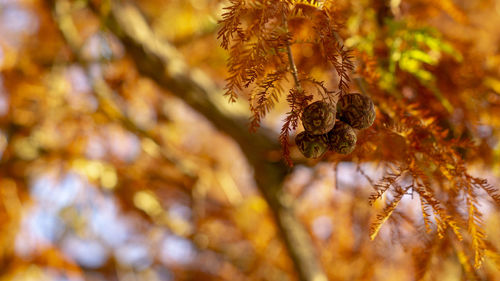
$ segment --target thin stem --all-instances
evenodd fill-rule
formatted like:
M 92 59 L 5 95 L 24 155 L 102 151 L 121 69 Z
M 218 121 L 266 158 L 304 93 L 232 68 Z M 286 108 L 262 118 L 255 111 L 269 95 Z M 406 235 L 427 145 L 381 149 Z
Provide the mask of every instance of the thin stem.
M 291 45 L 288 41 L 287 44 L 287 53 L 290 66 L 292 75 L 293 75 L 295 83 L 295 85 L 298 91 L 302 91 L 302 88 L 300 80 L 299 80 L 297 68 L 295 63 L 291 49 Z M 285 14 L 283 14 L 283 22 L 286 33 L 288 34 L 289 30 L 288 31 L 288 26 L 287 19 Z
M 367 95 L 368 95 L 368 93 L 365 87 L 365 83 L 366 83 L 364 79 L 365 78 L 359 77 L 358 77 L 354 78 L 354 79 L 359 89 L 362 93 L 362 94 Z

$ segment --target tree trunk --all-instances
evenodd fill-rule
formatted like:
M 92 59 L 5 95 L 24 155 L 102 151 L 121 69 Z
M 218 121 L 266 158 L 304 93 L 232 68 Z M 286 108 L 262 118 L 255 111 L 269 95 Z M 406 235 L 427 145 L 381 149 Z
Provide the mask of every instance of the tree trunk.
M 108 28 L 121 39 L 127 51 L 131 56 L 141 74 L 154 80 L 158 85 L 185 101 L 188 105 L 206 117 L 217 129 L 233 138 L 238 144 L 254 170 L 255 182 L 271 209 L 281 233 L 287 249 L 293 261 L 301 281 L 326 281 L 327 279 L 318 261 L 310 236 L 294 214 L 293 203 L 287 200 L 282 188 L 288 169 L 283 162 L 274 159 L 270 155 L 280 149 L 277 138 L 264 132 L 256 133 L 250 133 L 248 129 L 247 120 L 237 119 L 222 112 L 210 99 L 210 95 L 223 92 L 213 85 L 201 71 L 189 68 L 177 50 L 167 42 L 159 40 L 153 33 L 146 21 L 139 11 L 131 4 L 112 1 L 112 7 L 107 23 Z

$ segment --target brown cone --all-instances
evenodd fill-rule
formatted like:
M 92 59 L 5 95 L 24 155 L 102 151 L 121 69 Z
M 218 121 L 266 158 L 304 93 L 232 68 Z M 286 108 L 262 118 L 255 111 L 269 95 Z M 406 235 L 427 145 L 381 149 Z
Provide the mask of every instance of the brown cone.
M 328 103 L 321 101 L 317 101 L 307 106 L 304 110 L 302 117 L 302 123 L 306 132 L 307 131 L 309 134 L 316 135 L 320 135 L 325 134 L 332 129 L 335 123 L 336 109 Z
M 304 156 L 308 158 L 317 158 L 323 155 L 328 149 L 328 140 L 326 135 L 311 135 L 306 132 L 301 132 L 296 136 L 295 141 L 299 149 Z
M 337 118 L 343 121 L 348 124 L 353 128 L 358 129 L 364 129 L 370 127 L 373 123 L 375 119 L 375 110 L 373 102 L 368 96 L 357 93 L 353 93 L 351 94 L 345 95 L 340 98 L 337 104 Z
M 345 123 L 341 121 L 337 121 L 334 127 L 328 134 L 329 148 L 334 151 L 338 153 L 345 154 L 349 154 L 355 149 L 357 138 L 356 134 L 352 127 Z

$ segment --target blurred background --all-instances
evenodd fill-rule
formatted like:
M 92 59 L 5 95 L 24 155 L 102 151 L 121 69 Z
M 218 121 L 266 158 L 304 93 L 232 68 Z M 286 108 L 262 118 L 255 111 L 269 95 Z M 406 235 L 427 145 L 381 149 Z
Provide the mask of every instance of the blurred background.
M 112 7 L 109 1 L 64 0 L 60 1 L 22 0 L 0 0 L 0 280 L 55 280 L 60 281 L 103 280 L 298 280 L 296 269 L 283 241 L 271 209 L 257 188 L 252 165 L 232 135 L 183 100 L 182 93 L 169 91 L 137 68 L 126 41 L 116 35 L 105 15 Z M 472 138 L 479 149 L 468 163 L 472 174 L 488 179 L 491 184 L 498 186 L 500 171 L 500 4 L 499 0 L 456 1 L 400 0 L 387 1 L 394 18 L 386 42 L 378 40 L 379 0 L 357 0 L 353 1 L 334 1 L 344 16 L 343 36 L 348 47 L 357 49 L 357 56 L 374 56 L 385 43 L 392 45 L 416 36 L 411 28 L 431 28 L 435 40 L 423 53 L 407 53 L 389 48 L 389 61 L 373 80 L 380 81 L 380 87 L 412 101 L 419 92 L 414 84 L 399 85 L 397 80 L 410 74 L 432 89 L 432 81 L 442 81 L 440 103 L 452 112 L 447 119 L 458 135 Z M 330 156 L 320 161 L 305 161 L 294 148 L 291 154 L 297 161 L 284 180 L 283 188 L 295 207 L 294 212 L 310 236 L 317 258 L 329 280 L 470 280 L 458 250 L 449 247 L 451 242 L 422 239 L 420 201 L 412 196 L 405 196 L 391 218 L 385 223 L 376 239 L 370 240 L 370 223 L 384 206 L 383 202 L 367 203 L 374 182 L 384 175 L 383 160 L 394 152 L 396 143 L 390 142 L 370 159 Z M 143 0 L 130 2 L 143 13 L 156 37 L 167 42 L 181 55 L 186 67 L 196 70 L 198 80 L 216 89 L 208 98 L 230 120 L 248 119 L 250 115 L 246 98 L 229 105 L 223 95 L 228 55 L 219 45 L 217 23 L 229 2 L 217 0 Z M 481 202 L 486 233 L 496 248 L 500 248 L 500 215 L 498 207 L 485 197 Z M 276 140 L 288 107 L 283 99 L 261 122 Z M 337 78 L 334 74 L 307 64 L 314 52 L 310 47 L 296 49 L 298 64 L 311 68 L 311 73 L 333 85 Z M 478 272 L 478 280 L 500 280 L 500 257 L 491 252 Z M 268 157 L 280 160 L 279 149 Z

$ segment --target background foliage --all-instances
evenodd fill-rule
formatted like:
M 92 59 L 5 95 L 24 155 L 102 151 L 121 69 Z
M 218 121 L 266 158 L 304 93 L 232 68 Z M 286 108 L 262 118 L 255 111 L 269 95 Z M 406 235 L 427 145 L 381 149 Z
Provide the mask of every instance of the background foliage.
M 357 0 L 353 1 L 220 1 L 216 0 L 70 1 L 9 0 L 0 2 L 0 280 L 500 280 L 500 197 L 497 189 L 500 172 L 500 34 L 500 1 Z M 338 92 L 364 91 L 374 100 L 378 116 L 372 128 L 359 132 L 357 148 L 351 155 L 329 154 L 318 160 L 304 159 L 292 143 L 301 126 L 292 126 L 304 105 L 325 95 L 335 99 Z M 233 37 L 224 38 L 224 24 L 218 24 L 229 6 L 238 9 Z M 306 97 L 299 95 L 284 49 L 290 47 Z M 329 14 L 327 25 L 322 17 L 310 17 L 323 10 Z M 286 14 L 286 28 L 279 19 L 254 23 Z M 326 26 L 336 31 L 327 36 Z M 239 35 L 243 45 L 234 45 Z

